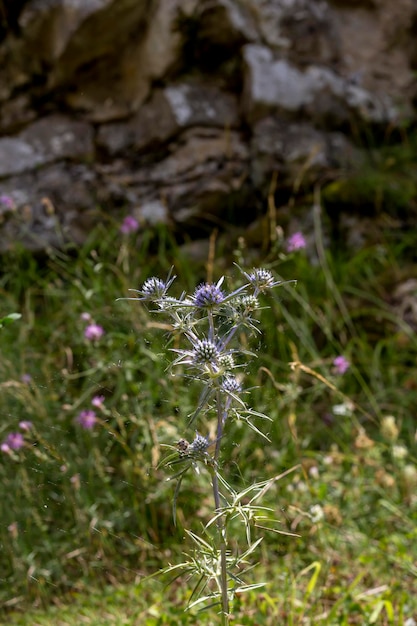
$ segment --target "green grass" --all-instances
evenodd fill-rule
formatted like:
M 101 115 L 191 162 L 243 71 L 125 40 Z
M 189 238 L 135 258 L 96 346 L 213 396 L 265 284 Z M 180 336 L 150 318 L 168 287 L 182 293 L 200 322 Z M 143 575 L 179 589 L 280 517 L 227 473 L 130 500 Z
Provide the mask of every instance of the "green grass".
M 52 251 L 42 260 L 19 250 L 2 261 L 0 318 L 17 311 L 23 317 L 1 329 L 0 392 L 2 412 L 0 439 L 17 430 L 20 419 L 34 422 L 23 450 L 1 456 L 0 593 L 4 624 L 170 624 L 218 624 L 214 611 L 197 615 L 183 612 L 193 584 L 185 579 L 167 588 L 159 578 L 137 583 L 191 549 L 182 528 L 198 531 L 211 512 L 206 476 L 184 481 L 178 503 L 179 525 L 172 522 L 173 487 L 158 464 L 165 453 L 162 445 L 193 434 L 184 431 L 185 418 L 193 408 L 198 391 L 169 375 L 164 331 L 139 303 L 120 300 L 152 274 L 164 276 L 174 264 L 177 292 L 193 289 L 206 276 L 206 268 L 189 263 L 165 230 L 145 234 L 138 245 L 134 237 L 121 239 L 117 230 L 99 229 L 82 250 Z M 257 554 L 261 565 L 249 574 L 247 582 L 269 581 L 265 589 L 239 598 L 234 605 L 235 624 L 400 624 L 417 615 L 415 592 L 417 573 L 417 468 L 415 408 L 417 404 L 417 337 L 409 318 L 402 318 L 392 296 L 396 286 L 416 276 L 411 260 L 417 234 L 395 244 L 389 232 L 384 241 L 353 256 L 322 247 L 320 224 L 316 223 L 317 260 L 310 260 L 303 251 L 287 256 L 278 243 L 261 261 L 285 279 L 296 278 L 299 284 L 282 287 L 260 316 L 263 333 L 256 346 L 258 357 L 246 369 L 251 406 L 273 417 L 266 442 L 237 422 L 223 444 L 224 471 L 237 489 L 294 468 L 294 472 L 277 481 L 263 499 L 281 521 L 281 530 L 299 537 L 258 531 L 266 536 Z M 89 409 L 94 395 L 106 396 L 97 427 L 84 431 L 74 421 L 81 410 Z M 81 313 L 88 312 L 106 331 L 98 343 L 86 341 Z M 343 377 L 335 375 L 331 361 L 341 353 L 353 364 Z M 387 415 L 393 415 L 399 432 L 391 436 L 382 425 Z M 237 275 L 236 268 L 225 269 L 230 286 Z M 241 250 L 236 256 L 241 265 L 252 252 Z M 237 544 L 244 530 L 236 525 L 235 534 Z M 224 272 L 213 265 L 215 280 Z

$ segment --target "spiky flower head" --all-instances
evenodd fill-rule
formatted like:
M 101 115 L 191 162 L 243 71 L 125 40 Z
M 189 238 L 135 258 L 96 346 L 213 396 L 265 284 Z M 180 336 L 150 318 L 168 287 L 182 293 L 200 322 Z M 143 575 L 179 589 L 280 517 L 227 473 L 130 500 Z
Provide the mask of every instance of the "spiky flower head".
M 222 303 L 225 297 L 220 287 L 221 282 L 220 281 L 216 284 L 206 283 L 199 285 L 195 291 L 193 298 L 194 303 L 196 307 L 204 309 L 212 308 Z
M 194 453 L 205 453 L 210 444 L 209 440 L 201 435 L 197 433 L 193 441 L 190 445 L 188 449 L 189 452 Z
M 264 268 L 257 268 L 252 270 L 252 271 L 248 276 L 250 282 L 257 290 L 261 292 L 273 287 L 276 283 L 275 284 L 274 278 L 271 272 Z
M 223 380 L 221 386 L 224 391 L 228 393 L 239 393 L 242 389 L 241 383 L 239 381 L 235 376 L 230 375 L 226 375 Z
M 212 363 L 218 361 L 219 351 L 217 347 L 212 341 L 205 339 L 202 340 L 198 340 L 194 345 L 194 351 L 193 349 L 194 358 L 195 363 Z
M 151 277 L 146 280 L 143 284 L 141 291 L 144 299 L 153 300 L 157 300 L 163 297 L 166 291 L 167 287 L 164 281 L 159 278 L 155 277 Z
M 240 304 L 248 311 L 253 311 L 259 308 L 259 300 L 253 295 L 243 295 L 240 300 Z
M 219 356 L 218 360 L 218 364 L 221 369 L 226 371 L 234 368 L 235 364 L 232 354 L 223 354 Z

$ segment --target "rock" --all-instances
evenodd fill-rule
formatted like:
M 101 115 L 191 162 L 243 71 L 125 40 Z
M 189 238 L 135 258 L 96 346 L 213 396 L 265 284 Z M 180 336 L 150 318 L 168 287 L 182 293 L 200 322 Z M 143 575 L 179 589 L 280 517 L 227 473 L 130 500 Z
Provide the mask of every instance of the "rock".
M 45 157 L 45 162 L 66 159 L 70 159 L 74 160 L 91 158 L 94 154 L 93 139 L 93 131 L 91 126 L 84 122 L 74 120 L 58 115 L 50 115 L 39 120 L 20 133 L 19 137 L 31 145 L 37 153 L 41 154 Z
M 330 11 L 327 3 L 322 0 L 243 0 L 253 16 L 260 35 L 259 41 L 267 45 L 271 50 L 276 51 L 284 55 L 286 59 L 298 64 L 319 62 L 329 64 L 334 60 L 335 52 L 335 44 Z
M 42 156 L 36 152 L 30 144 L 18 138 L 0 138 L 0 179 L 34 169 L 43 162 Z
M 144 105 L 132 120 L 127 123 L 115 123 L 102 126 L 98 131 L 97 140 L 100 147 L 113 156 L 124 152 L 128 149 L 142 151 L 152 146 L 156 146 L 170 139 L 183 129 L 194 126 L 203 126 L 221 128 L 237 127 L 238 123 L 238 112 L 236 100 L 231 94 L 224 93 L 215 87 L 185 83 L 177 85 L 173 85 L 162 90 L 156 90 L 150 101 Z
M 144 202 L 140 207 L 138 212 L 141 222 L 147 225 L 154 226 L 157 224 L 167 224 L 169 220 L 169 213 L 168 208 L 165 203 L 164 203 L 159 200 L 153 200 L 155 201 Z
M 6 247 L 13 237 L 30 245 L 57 245 L 63 236 L 83 241 L 97 216 L 97 205 L 113 215 L 130 212 L 144 223 L 167 221 L 198 234 L 237 218 L 246 224 L 253 220 L 253 211 L 264 208 L 272 174 L 278 174 L 278 198 L 294 190 L 310 192 L 316 181 L 334 179 L 354 161 L 362 163 L 362 152 L 352 144 L 369 132 L 376 143 L 386 130 L 415 122 L 417 47 L 416 43 L 417 3 L 411 0 L 187 0 L 0 0 L 0 194 L 9 194 L 14 211 L 1 211 L 0 247 Z M 413 188 L 398 179 L 407 203 Z
M 202 2 L 199 8 L 199 14 L 200 26 L 198 35 L 201 40 L 209 41 L 211 45 L 228 47 L 237 46 L 250 41 L 257 41 L 259 37 L 252 12 L 242 3 L 231 0 L 213 0 L 210 2 Z
M 401 93 L 401 114 L 404 119 L 411 114 L 410 102 L 411 94 L 416 92 L 416 85 L 410 60 L 411 50 L 416 40 L 411 27 L 417 16 L 417 6 L 413 0 L 399 0 L 394 3 L 389 0 L 364 1 L 360 3 L 356 2 L 352 5 L 339 1 L 332 2 L 332 19 L 338 42 L 338 67 L 341 74 L 347 77 L 360 77 L 360 85 L 369 91 L 398 102 L 398 94 Z
M 88 124 L 71 120 L 62 116 L 53 115 L 36 121 L 16 137 L 8 137 L 0 138 L 0 178 L 6 177 L 33 170 L 56 160 L 71 159 L 91 158 L 93 154 L 93 138 L 92 129 Z
M 74 241 L 80 243 L 85 240 L 86 235 L 95 224 L 99 213 L 95 206 L 95 190 L 97 186 L 96 175 L 87 165 L 61 164 L 49 165 L 40 170 L 12 177 L 0 183 L 0 195 L 4 194 L 12 198 L 16 208 L 3 225 L 0 240 L 0 253 L 10 249 L 15 242 L 33 251 L 40 251 L 50 246 L 62 247 L 66 241 Z
M 342 133 L 332 132 L 331 133 L 316 129 L 306 122 L 297 122 L 289 123 L 280 117 L 267 117 L 258 122 L 254 127 L 254 132 L 251 143 L 251 178 L 255 187 L 267 189 L 273 172 L 278 172 L 280 188 L 286 187 L 292 190 L 302 182 L 311 185 L 333 169 L 349 168 L 352 162 L 359 159 L 357 151 Z
M 274 58 L 271 49 L 259 45 L 249 44 L 244 47 L 244 58 L 246 67 L 244 107 L 247 118 L 251 123 L 273 111 L 285 114 L 306 116 L 318 123 L 332 122 L 337 125 L 349 122 L 352 113 L 363 121 L 375 123 L 387 123 L 397 118 L 398 114 L 392 102 L 387 98 L 383 99 L 345 80 L 329 69 L 310 65 L 305 71 L 301 71 L 286 60 Z

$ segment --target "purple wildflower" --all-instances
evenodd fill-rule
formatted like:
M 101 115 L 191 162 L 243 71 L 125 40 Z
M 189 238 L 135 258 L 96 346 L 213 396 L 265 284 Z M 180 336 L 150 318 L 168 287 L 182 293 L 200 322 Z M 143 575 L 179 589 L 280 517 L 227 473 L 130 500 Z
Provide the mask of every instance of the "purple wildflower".
M 125 235 L 136 232 L 137 231 L 139 227 L 139 223 L 133 216 L 129 215 L 124 218 L 124 219 L 120 227 L 120 232 Z
M 91 321 L 91 314 L 87 312 L 82 312 L 80 316 L 83 321 L 87 322 Z
M 156 300 L 163 297 L 165 295 L 167 288 L 167 284 L 162 280 L 156 277 L 151 277 L 144 282 L 142 288 L 141 293 L 143 294 L 143 298 L 149 300 Z
M 188 451 L 190 452 L 199 453 L 205 453 L 210 444 L 209 440 L 201 435 L 197 433 L 196 434 L 194 441 L 189 445 Z
M 333 361 L 333 363 L 334 369 L 336 373 L 342 375 L 348 370 L 350 366 L 350 362 L 342 355 L 336 357 Z
M 212 284 L 206 283 L 197 287 L 195 292 L 193 298 L 195 305 L 199 308 L 211 308 L 223 302 L 224 298 L 224 294 L 220 288 L 219 284 Z
M 0 195 L 0 205 L 3 205 L 6 209 L 11 210 L 15 209 L 15 204 L 13 198 L 10 196 L 5 194 L 1 194 L 3 195 Z
M 18 450 L 24 446 L 24 439 L 22 433 L 15 432 L 8 435 L 3 443 L 2 447 L 2 451 L 8 451 L 8 449 L 14 450 Z M 7 447 L 7 450 L 3 449 L 3 446 Z
M 95 412 L 91 410 L 82 410 L 76 419 L 77 423 L 83 428 L 89 430 L 93 429 L 97 422 L 97 418 Z
M 299 250 L 306 248 L 306 241 L 303 234 L 298 231 L 289 237 L 287 241 L 286 248 L 287 252 L 291 252 Z
M 101 339 L 101 338 L 104 334 L 104 329 L 100 325 L 93 323 L 87 326 L 84 332 L 84 335 L 87 340 L 94 341 Z
M 230 375 L 226 375 L 223 380 L 221 385 L 222 389 L 227 393 L 231 393 L 234 394 L 238 393 L 243 390 L 242 389 L 242 385 L 241 384 L 235 376 Z
M 29 384 L 32 380 L 32 378 L 30 374 L 26 373 L 21 376 L 21 381 L 26 384 Z
M 19 428 L 24 431 L 27 432 L 32 429 L 33 425 L 32 422 L 27 420 L 24 420 L 19 422 Z
M 91 401 L 92 406 L 96 407 L 94 408 L 102 409 L 104 408 L 104 404 L 105 397 L 102 395 L 98 396 L 94 396 Z

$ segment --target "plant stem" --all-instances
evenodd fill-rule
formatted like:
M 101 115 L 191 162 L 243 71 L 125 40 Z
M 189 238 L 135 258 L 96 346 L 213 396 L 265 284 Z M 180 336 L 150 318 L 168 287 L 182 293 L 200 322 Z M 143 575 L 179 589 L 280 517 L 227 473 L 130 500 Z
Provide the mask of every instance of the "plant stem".
M 220 577 L 219 584 L 221 592 L 222 616 L 222 625 L 227 626 L 229 623 L 229 604 L 228 593 L 227 570 L 226 554 L 227 546 L 225 521 L 223 514 L 217 518 L 217 527 L 219 535 L 220 567 Z M 224 410 L 222 406 L 222 397 L 220 391 L 217 394 L 217 437 L 214 458 L 215 464 L 212 470 L 212 486 L 216 513 L 220 512 L 221 506 L 219 484 L 217 472 L 217 466 L 220 450 L 221 438 L 223 433 L 224 417 Z

